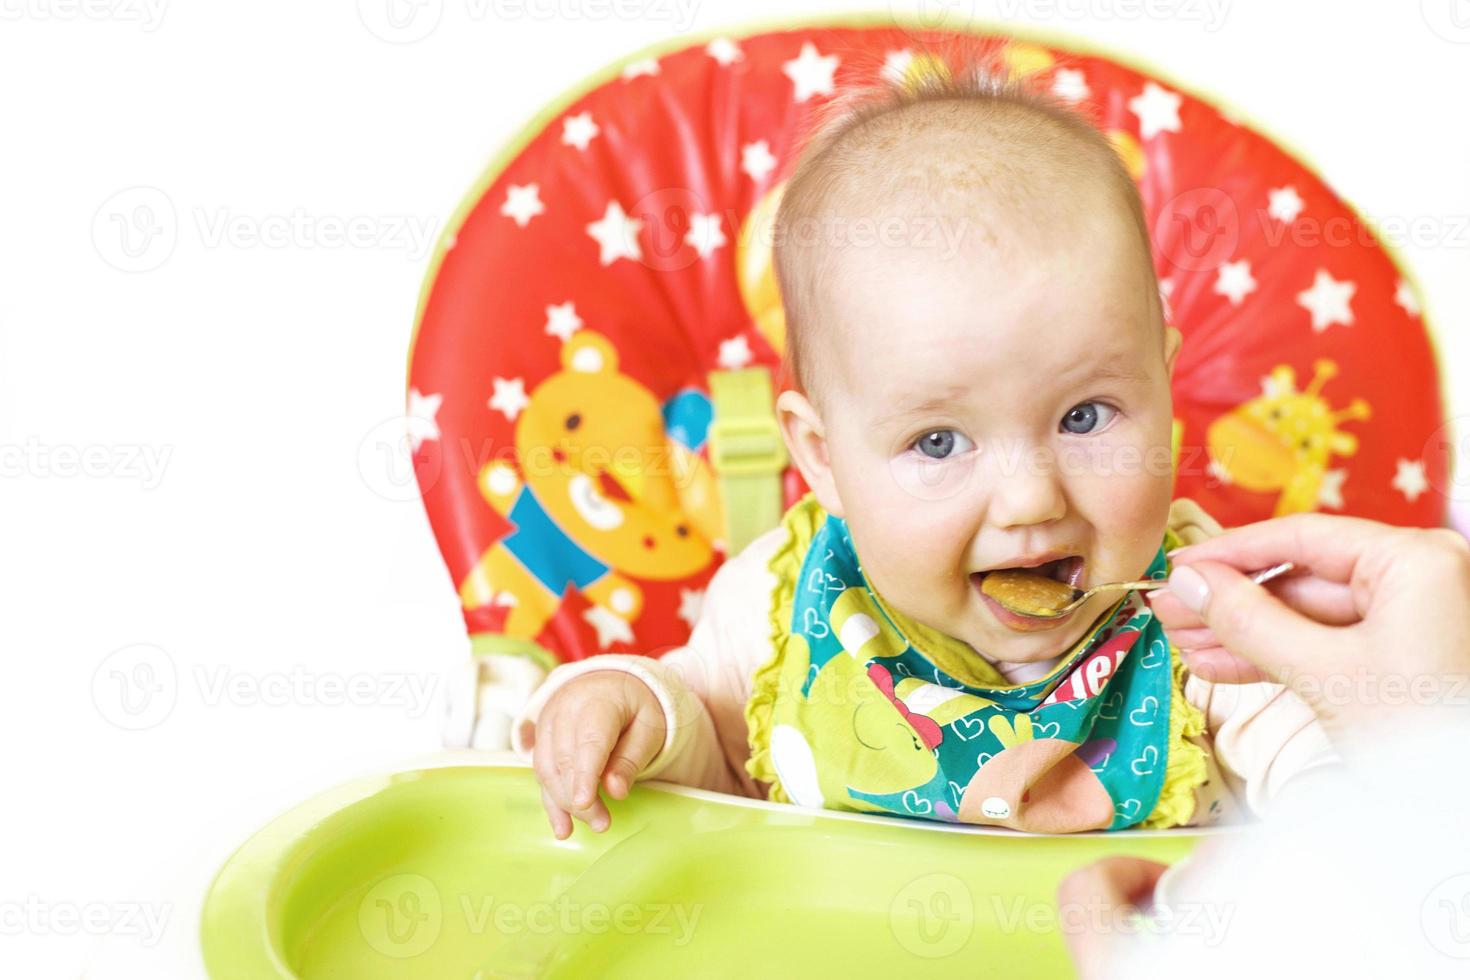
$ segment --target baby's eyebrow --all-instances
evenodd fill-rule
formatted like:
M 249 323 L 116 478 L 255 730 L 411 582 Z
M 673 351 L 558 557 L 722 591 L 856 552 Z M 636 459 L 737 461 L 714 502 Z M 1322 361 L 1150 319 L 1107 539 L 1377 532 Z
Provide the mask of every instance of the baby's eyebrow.
M 1131 365 L 1099 365 L 1087 375 L 1091 378 L 1143 382 L 1151 380 L 1147 372 Z
M 876 427 L 892 425 L 910 418 L 942 411 L 951 408 L 973 390 L 972 386 L 958 385 L 951 385 L 946 388 L 917 403 L 907 405 L 892 412 L 881 415 L 872 424 Z

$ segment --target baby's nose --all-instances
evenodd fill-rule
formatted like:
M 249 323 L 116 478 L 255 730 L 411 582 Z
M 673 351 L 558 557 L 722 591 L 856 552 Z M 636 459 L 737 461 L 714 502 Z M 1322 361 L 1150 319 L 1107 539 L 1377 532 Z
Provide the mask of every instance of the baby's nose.
M 1031 452 L 1010 471 L 994 474 L 987 516 L 992 525 L 1003 528 L 1043 524 L 1061 519 L 1066 513 L 1066 499 L 1054 461 Z

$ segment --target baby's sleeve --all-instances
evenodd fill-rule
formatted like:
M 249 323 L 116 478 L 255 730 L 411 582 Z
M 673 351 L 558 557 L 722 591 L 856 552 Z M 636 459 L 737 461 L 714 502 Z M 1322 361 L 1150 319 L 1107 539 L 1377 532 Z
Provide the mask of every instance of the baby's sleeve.
M 1234 800 L 1243 800 L 1251 813 L 1260 816 L 1288 782 L 1310 770 L 1340 761 L 1314 711 L 1299 697 L 1279 683 L 1261 682 L 1246 684 L 1217 684 L 1187 673 L 1183 688 L 1184 697 L 1204 714 L 1211 756 L 1210 775 L 1219 774 Z M 1169 525 L 1184 546 L 1221 534 L 1221 526 L 1193 501 L 1181 498 L 1171 505 Z M 1196 794 L 1201 800 L 1218 796 L 1207 787 Z
M 1314 711 L 1302 699 L 1279 683 L 1261 682 L 1246 684 L 1213 683 L 1191 675 L 1185 680 L 1184 696 L 1204 713 L 1216 765 L 1234 799 L 1243 800 L 1251 813 L 1261 817 L 1288 783 L 1311 770 L 1341 762 Z
M 771 654 L 769 611 L 774 578 L 767 565 L 787 533 L 778 527 L 761 536 L 719 568 L 708 584 L 689 641 L 659 658 L 610 653 L 558 666 L 546 678 L 511 726 L 511 748 L 528 760 L 534 745 L 536 718 L 552 695 L 572 678 L 594 670 L 618 670 L 633 674 L 649 687 L 661 705 L 666 723 L 665 741 L 656 756 L 635 776 L 637 780 L 661 779 L 715 791 L 752 797 L 762 797 L 761 786 L 746 773 L 745 762 L 749 754 L 744 712 L 755 670 Z

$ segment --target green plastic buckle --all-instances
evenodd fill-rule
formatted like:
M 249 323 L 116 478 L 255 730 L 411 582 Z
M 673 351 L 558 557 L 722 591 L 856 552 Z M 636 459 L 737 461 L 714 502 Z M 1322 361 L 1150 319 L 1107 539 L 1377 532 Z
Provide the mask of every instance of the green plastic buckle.
M 784 470 L 788 460 L 785 444 L 778 425 L 773 417 L 751 417 L 717 418 L 709 425 L 710 461 L 716 472 L 737 476 L 777 474 Z

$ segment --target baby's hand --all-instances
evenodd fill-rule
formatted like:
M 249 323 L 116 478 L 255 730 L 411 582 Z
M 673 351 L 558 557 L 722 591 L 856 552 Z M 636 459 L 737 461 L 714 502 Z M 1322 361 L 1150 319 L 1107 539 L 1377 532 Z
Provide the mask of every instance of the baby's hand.
M 573 815 L 598 833 L 608 829 L 610 816 L 597 791 L 600 781 L 614 799 L 625 798 L 636 774 L 653 759 L 664 743 L 666 728 L 662 707 L 646 684 L 630 673 L 612 669 L 592 671 L 573 678 L 553 694 L 538 716 L 533 747 L 533 766 L 541 785 L 543 802 L 557 840 L 571 835 Z

